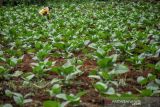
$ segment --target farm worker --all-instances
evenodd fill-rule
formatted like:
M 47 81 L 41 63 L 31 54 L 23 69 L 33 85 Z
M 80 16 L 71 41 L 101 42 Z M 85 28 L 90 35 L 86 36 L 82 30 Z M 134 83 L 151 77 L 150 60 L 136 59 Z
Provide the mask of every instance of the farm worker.
M 43 16 L 47 16 L 48 21 L 50 18 L 50 12 L 51 8 L 49 7 L 46 7 L 42 8 L 39 12 L 39 14 Z

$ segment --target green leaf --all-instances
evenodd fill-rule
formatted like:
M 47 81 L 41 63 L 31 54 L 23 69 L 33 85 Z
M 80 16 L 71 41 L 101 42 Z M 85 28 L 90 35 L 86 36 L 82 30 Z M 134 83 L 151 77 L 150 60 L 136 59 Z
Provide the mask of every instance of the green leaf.
M 140 92 L 142 96 L 152 96 L 152 90 L 146 89 L 145 90 L 141 90 Z
M 160 84 L 160 79 L 155 79 L 155 81 L 159 86 Z
M 156 63 L 155 68 L 156 70 L 160 72 L 160 61 Z
M 24 73 L 21 71 L 15 71 L 15 73 L 11 75 L 14 77 L 18 77 Z
M 86 91 L 82 91 L 80 92 L 79 92 L 75 95 L 78 97 L 80 97 L 86 94 Z
M 58 49 L 65 49 L 65 44 L 62 42 L 58 42 L 60 43 L 55 43 L 54 46 Z
M 82 65 L 83 63 L 83 61 L 81 60 L 77 60 L 77 64 Z
M 12 97 L 13 96 L 13 92 L 12 92 L 9 90 L 5 90 L 5 95 L 9 97 Z
M 97 75 L 97 71 L 95 70 L 91 70 L 93 71 L 89 72 L 89 75 Z
M 11 104 L 4 104 L 2 107 L 14 107 Z M 1 106 L 0 106 L 1 107 Z
M 129 70 L 127 66 L 120 64 L 119 64 L 110 72 L 108 73 L 111 74 L 118 74 L 116 75 L 121 74 L 128 72 Z
M 160 94 L 160 90 L 154 90 L 153 93 L 153 95 L 157 95 Z
M 146 84 L 148 82 L 147 78 L 142 77 L 144 76 L 140 76 L 137 78 L 137 82 L 141 84 L 142 85 Z
M 112 79 L 112 75 L 108 74 L 108 72 L 104 71 L 100 72 L 99 73 L 103 78 L 107 80 L 111 80 Z
M 32 99 L 26 99 L 25 98 L 24 103 L 29 103 L 33 101 Z
M 77 95 L 69 94 L 71 95 L 66 95 L 67 100 L 71 102 L 76 102 L 80 100 L 80 97 L 76 96 Z
M 44 59 L 48 54 L 48 52 L 47 51 L 42 49 L 43 50 L 38 51 L 36 55 L 40 60 Z
M 100 76 L 96 75 L 90 75 L 87 77 L 92 78 L 94 78 L 100 80 L 102 78 Z
M 69 59 L 70 60 L 66 60 L 68 61 L 61 67 L 66 68 L 67 68 L 71 66 L 73 66 L 72 63 L 73 62 Z
M 53 72 L 60 73 L 61 71 L 60 67 L 59 67 L 53 66 L 55 67 L 52 67 L 51 71 Z
M 98 48 L 97 51 L 97 56 L 101 57 L 105 57 L 104 56 L 106 52 L 101 48 Z
M 56 101 L 55 101 L 47 100 L 49 101 L 44 101 L 43 103 L 43 107 L 61 107 L 60 102 Z
M 111 67 L 113 63 L 112 62 L 112 58 L 106 57 L 108 58 L 101 59 L 98 61 L 98 65 L 102 68 L 104 68 Z
M 84 43 L 85 47 L 86 46 L 90 43 L 90 40 L 85 40 Z
M 94 49 L 97 49 L 97 44 L 96 43 L 92 43 L 87 46 Z
M 118 54 L 114 54 L 110 56 L 112 58 L 112 62 L 116 62 L 117 60 Z
M 154 75 L 150 73 L 148 75 L 148 79 L 151 81 L 156 79 L 156 75 Z
M 111 87 L 108 88 L 110 89 L 106 90 L 108 91 L 104 93 L 106 94 L 111 95 L 113 95 L 115 94 L 115 89 Z
M 53 78 L 50 83 L 52 84 L 56 83 L 61 82 L 61 79 L 55 78 Z
M 41 42 L 37 42 L 36 40 L 35 44 L 35 48 L 38 49 L 40 49 L 42 47 L 42 43 Z
M 0 61 L 6 62 L 6 59 L 0 56 Z
M 0 66 L 0 73 L 4 73 L 6 70 L 3 66 Z
M 17 96 L 13 96 L 13 98 L 17 105 L 23 106 L 22 105 L 25 103 L 23 101 L 25 100 L 21 97 Z
M 159 86 L 153 82 L 149 82 L 151 83 L 147 84 L 146 88 L 150 90 L 158 90 L 159 88 Z
M 32 74 L 30 75 L 29 75 L 26 77 L 24 78 L 29 81 L 30 80 L 36 75 Z
M 101 82 L 97 82 L 94 86 L 99 92 L 103 92 L 106 91 L 107 87 L 107 85 Z
M 61 93 L 61 86 L 59 84 L 55 84 L 55 86 L 54 84 L 51 90 L 53 94 L 57 94 Z
M 72 70 L 75 72 L 72 72 L 66 76 L 66 80 L 68 80 L 76 78 L 76 76 L 81 75 L 83 72 L 77 68 L 75 69 L 77 70 Z
M 3 51 L 0 51 L 0 56 L 2 56 L 3 55 Z
M 67 100 L 67 98 L 66 94 L 62 94 L 64 93 L 60 94 L 57 94 L 56 97 L 64 100 Z
M 73 66 L 71 66 L 63 69 L 63 73 L 67 75 L 73 73 L 75 71 L 75 67 Z
M 37 74 L 43 74 L 44 72 L 44 65 L 40 65 L 36 66 L 33 68 L 33 72 Z
M 9 60 L 9 65 L 12 66 L 16 66 L 16 65 L 18 61 L 18 59 L 17 58 L 11 57 Z
M 19 93 L 13 92 L 14 96 L 16 96 L 22 98 L 23 98 L 23 95 Z
M 61 103 L 61 107 L 67 107 L 68 104 L 72 102 L 69 101 L 65 101 Z

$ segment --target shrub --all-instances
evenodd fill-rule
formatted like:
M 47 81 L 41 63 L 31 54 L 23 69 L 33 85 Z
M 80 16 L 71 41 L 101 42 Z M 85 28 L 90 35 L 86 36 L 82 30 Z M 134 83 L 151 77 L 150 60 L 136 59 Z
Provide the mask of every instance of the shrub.
M 43 4 L 47 1 L 45 0 L 0 0 L 3 1 L 3 5 L 14 5 L 23 4 L 27 5 L 32 4 Z

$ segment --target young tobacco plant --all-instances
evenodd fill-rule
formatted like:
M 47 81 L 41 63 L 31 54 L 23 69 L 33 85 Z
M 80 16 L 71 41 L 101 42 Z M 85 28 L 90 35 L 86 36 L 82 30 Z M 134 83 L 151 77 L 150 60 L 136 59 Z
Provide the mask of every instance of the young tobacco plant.
M 27 93 L 24 97 L 22 94 L 10 91 L 11 90 L 5 90 L 5 95 L 12 98 L 12 96 L 16 104 L 22 107 L 27 103 L 33 102 L 32 101 L 32 99 L 28 99 L 26 98 L 30 95 L 28 94 Z
M 140 93 L 142 96 L 151 96 L 155 95 L 159 96 L 160 94 L 160 79 L 157 78 L 156 75 L 149 73 L 147 77 L 140 76 L 137 78 L 137 82 L 142 85 L 140 86 L 144 89 L 141 90 L 137 89 Z
M 98 54 L 98 59 L 97 63 L 98 65 L 98 69 L 90 73 L 89 77 L 92 78 L 94 78 L 100 80 L 93 85 L 97 91 L 101 93 L 101 94 L 112 95 L 116 94 L 116 92 L 114 88 L 112 87 L 114 86 L 118 87 L 118 81 L 116 81 L 115 82 L 114 77 L 124 73 L 128 72 L 128 68 L 125 65 L 121 64 L 116 64 L 116 61 L 118 56 L 117 54 L 107 57 L 109 56 L 104 56 L 105 51 L 101 49 L 99 49 L 98 52 L 101 53 L 101 57 L 99 59 L 100 54 Z M 103 60 L 102 58 L 103 56 Z
M 49 67 L 54 66 L 55 62 L 48 61 L 50 60 L 48 58 L 43 61 L 39 61 L 39 63 L 31 63 L 33 71 L 33 72 L 39 76 L 43 76 L 46 72 L 51 70 L 51 68 Z

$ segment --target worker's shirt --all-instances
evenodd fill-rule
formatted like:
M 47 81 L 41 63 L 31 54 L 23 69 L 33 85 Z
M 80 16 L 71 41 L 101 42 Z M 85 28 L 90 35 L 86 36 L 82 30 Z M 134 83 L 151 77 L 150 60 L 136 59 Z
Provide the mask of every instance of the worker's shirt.
M 45 7 L 39 11 L 39 14 L 42 15 L 49 15 L 49 8 L 47 7 Z

